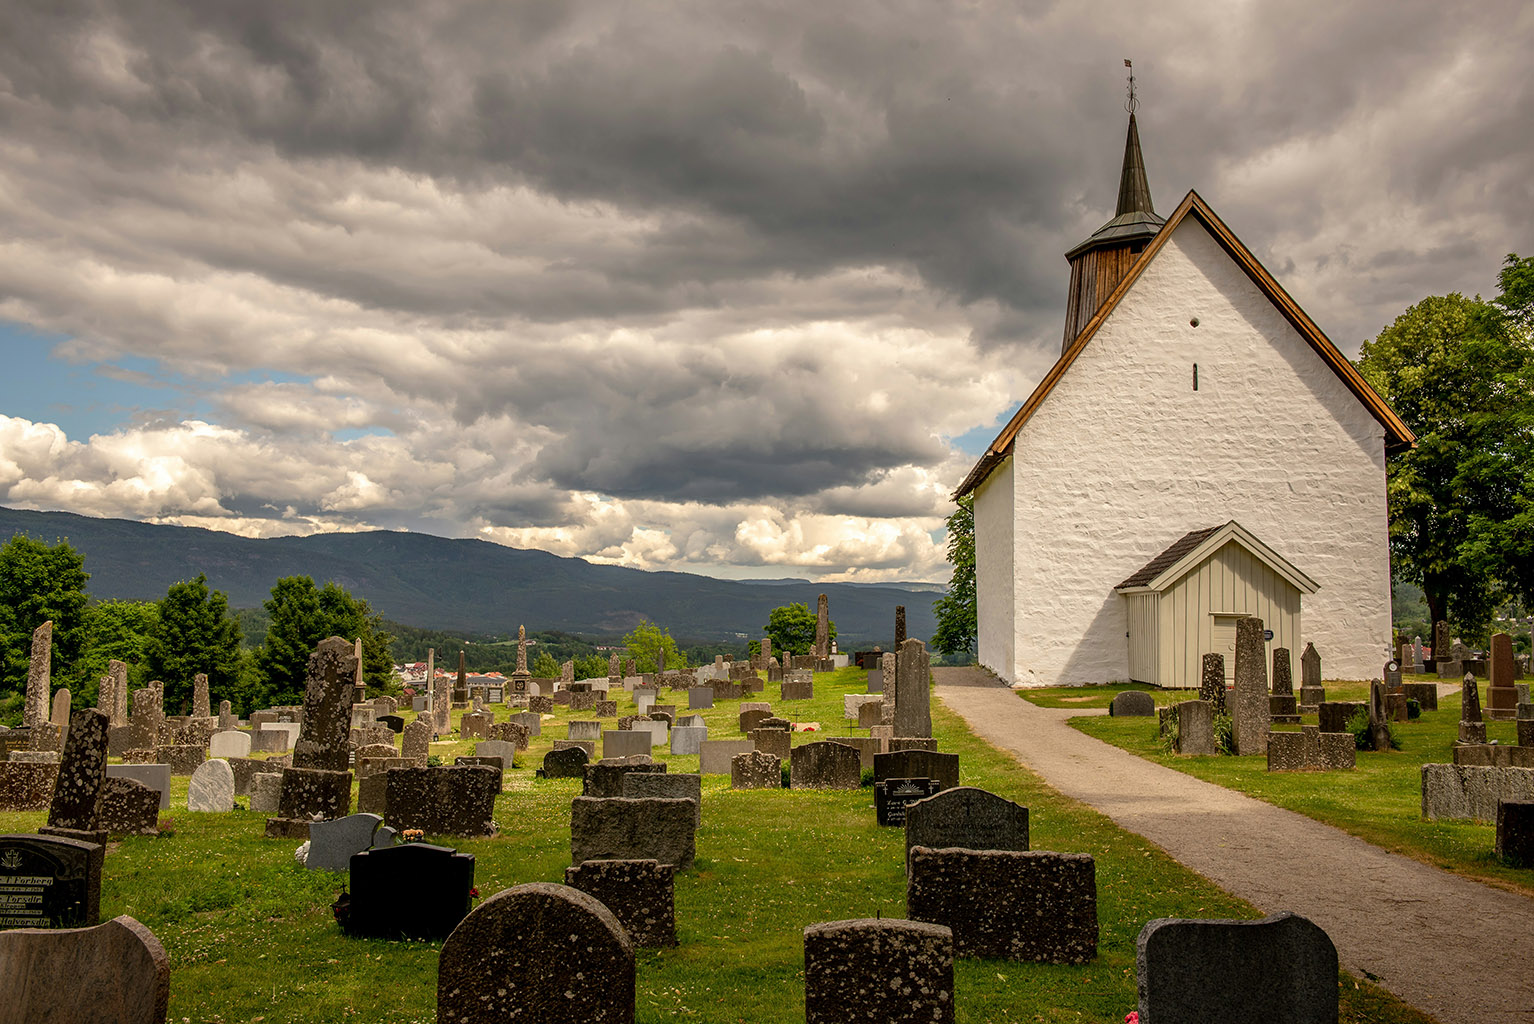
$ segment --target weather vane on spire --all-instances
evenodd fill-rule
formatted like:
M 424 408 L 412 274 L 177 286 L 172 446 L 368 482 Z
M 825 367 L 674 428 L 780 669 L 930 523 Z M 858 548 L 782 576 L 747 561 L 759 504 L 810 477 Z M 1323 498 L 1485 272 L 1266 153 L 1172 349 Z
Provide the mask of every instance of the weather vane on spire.
M 1124 59 L 1124 66 L 1129 70 L 1127 91 L 1128 97 L 1125 107 L 1128 112 L 1132 115 L 1136 112 L 1138 104 L 1135 87 L 1135 80 L 1132 62 L 1130 59 Z

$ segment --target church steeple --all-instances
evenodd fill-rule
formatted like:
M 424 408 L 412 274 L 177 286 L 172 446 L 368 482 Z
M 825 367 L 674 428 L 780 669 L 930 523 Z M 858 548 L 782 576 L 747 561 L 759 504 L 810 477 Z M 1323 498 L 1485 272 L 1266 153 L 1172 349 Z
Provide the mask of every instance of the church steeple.
M 1154 211 L 1143 159 L 1135 113 L 1136 103 L 1131 75 L 1128 127 L 1115 216 L 1082 242 L 1065 254 L 1072 271 L 1062 350 L 1068 348 L 1104 302 L 1164 222 Z

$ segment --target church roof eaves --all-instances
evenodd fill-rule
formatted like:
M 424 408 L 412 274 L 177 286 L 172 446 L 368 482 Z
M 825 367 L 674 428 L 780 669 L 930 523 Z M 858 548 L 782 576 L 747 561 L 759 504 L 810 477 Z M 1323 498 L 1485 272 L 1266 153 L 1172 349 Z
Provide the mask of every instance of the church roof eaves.
M 1199 564 L 1233 541 L 1305 594 L 1314 594 L 1320 587 L 1311 578 L 1263 543 L 1236 521 L 1232 520 L 1222 525 L 1191 531 L 1156 556 L 1142 568 L 1114 588 L 1118 592 L 1163 592 Z
M 1017 434 L 1054 387 L 1181 222 L 1190 215 L 1196 217 L 1224 249 L 1384 428 L 1387 454 L 1415 446 L 1415 435 L 1355 368 L 1197 193 L 1191 189 L 1102 305 L 983 454 L 952 496 L 956 499 L 974 491 L 1010 453 Z

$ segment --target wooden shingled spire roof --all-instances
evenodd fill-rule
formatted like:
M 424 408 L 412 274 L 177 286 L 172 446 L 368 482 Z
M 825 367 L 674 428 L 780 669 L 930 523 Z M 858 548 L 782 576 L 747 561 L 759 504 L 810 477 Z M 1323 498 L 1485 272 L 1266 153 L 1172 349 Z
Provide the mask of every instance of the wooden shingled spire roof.
M 1189 217 L 1195 217 L 1383 427 L 1387 454 L 1414 446 L 1415 435 L 1349 361 L 1195 191 L 1190 191 L 1162 226 L 1115 288 L 981 457 L 952 496 L 956 499 L 973 492 L 1010 453 L 1020 430 L 1046 398 L 1180 224 Z

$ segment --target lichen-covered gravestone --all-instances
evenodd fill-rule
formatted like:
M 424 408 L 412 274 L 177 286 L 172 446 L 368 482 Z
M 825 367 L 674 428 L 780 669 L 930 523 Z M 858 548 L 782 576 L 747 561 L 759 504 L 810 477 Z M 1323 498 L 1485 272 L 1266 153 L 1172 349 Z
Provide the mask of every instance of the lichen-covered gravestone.
M 1029 851 L 1029 809 L 978 787 L 954 787 L 911 804 L 906 808 L 905 829 L 907 857 L 914 846 L 924 846 L 936 849 L 957 847 L 975 850 Z
M 674 900 L 674 868 L 651 859 L 643 860 L 590 860 L 565 869 L 565 884 L 595 898 L 611 911 L 627 931 L 634 944 L 641 947 L 669 947 L 676 946 Z
M 577 865 L 587 860 L 600 859 L 625 860 L 652 859 L 685 871 L 694 860 L 697 804 L 690 800 L 657 798 L 575 797 L 571 809 L 571 863 Z
M 439 1024 L 495 1024 L 515 1020 L 537 1021 L 541 1024 L 632 1024 L 635 1019 L 635 963 L 633 943 L 621 923 L 601 902 L 571 887 L 533 882 L 504 890 L 483 902 L 461 922 L 442 947 L 439 960 L 437 1012 Z
M 493 815 L 495 797 L 500 788 L 501 772 L 483 765 L 457 765 L 450 767 L 398 768 L 386 772 L 385 780 L 387 813 L 391 825 L 400 830 L 417 829 L 433 835 L 488 836 L 496 831 Z
M 293 753 L 292 767 L 284 769 L 277 817 L 267 820 L 266 836 L 307 838 L 309 821 L 343 817 L 350 811 L 351 772 L 347 769 L 350 753 L 348 740 L 354 676 L 357 666 L 352 643 L 334 635 L 318 644 L 308 663 L 302 726 Z
M 899 737 L 932 737 L 930 709 L 930 658 L 925 646 L 920 640 L 908 639 L 898 649 L 895 660 L 894 717 L 895 735 Z
M 1150 717 L 1156 713 L 1155 701 L 1150 694 L 1140 690 L 1125 690 L 1115 696 L 1110 704 L 1109 711 L 1111 717 Z
M 49 809 L 47 824 L 52 829 L 90 834 L 98 830 L 103 787 L 106 777 L 108 715 L 96 709 L 83 709 L 73 715 L 64 747 Z
M 817 741 L 791 749 L 790 764 L 790 784 L 793 789 L 858 789 L 861 784 L 861 755 L 856 748 L 832 741 Z
M 954 1019 L 953 934 L 947 926 L 896 919 L 861 919 L 814 924 L 804 930 L 806 1024 L 950 1024 Z
M 917 845 L 909 851 L 907 902 L 909 918 L 944 925 L 952 929 L 957 955 L 1064 964 L 1087 962 L 1096 956 L 1098 933 L 1094 860 L 1090 855 L 1041 851 L 1026 852 L 937 849 Z
M 775 789 L 781 787 L 781 760 L 777 756 L 752 750 L 734 755 L 731 761 L 731 788 L 739 790 L 748 789 Z
M 1270 713 L 1263 619 L 1251 616 L 1244 616 L 1236 620 L 1235 681 L 1231 712 L 1234 744 L 1238 755 L 1265 754 L 1270 723 Z
M 1337 952 L 1325 932 L 1307 919 L 1291 913 L 1280 913 L 1257 921 L 1166 919 L 1150 920 L 1137 939 L 1138 1013 L 1144 1023 L 1217 1021 L 1223 1024 L 1336 1024 L 1339 1012 Z
M 554 750 L 545 755 L 543 762 L 544 778 L 583 778 L 590 759 L 585 750 L 579 747 L 570 747 L 563 749 Z

